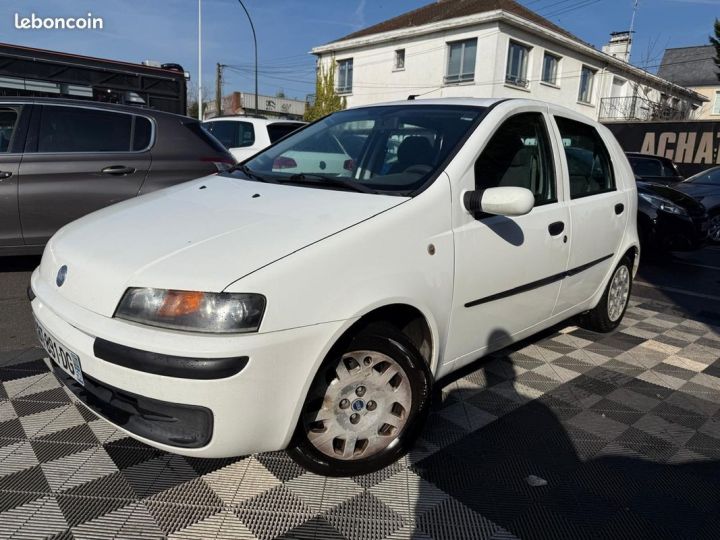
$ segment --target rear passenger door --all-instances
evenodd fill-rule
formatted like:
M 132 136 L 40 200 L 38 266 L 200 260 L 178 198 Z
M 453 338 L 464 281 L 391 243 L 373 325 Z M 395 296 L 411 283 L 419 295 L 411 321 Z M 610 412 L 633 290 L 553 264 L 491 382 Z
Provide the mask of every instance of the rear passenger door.
M 608 147 L 599 132 L 591 124 L 555 115 L 555 121 L 564 150 L 564 175 L 569 186 L 571 232 L 569 236 L 570 246 L 567 277 L 563 281 L 555 313 L 560 313 L 584 302 L 592 297 L 609 271 L 621 242 L 627 224 L 628 214 L 628 193 L 617 189 L 618 183 Z
M 149 118 L 124 112 L 81 106 L 42 105 L 34 111 L 24 157 L 20 168 L 19 209 L 25 245 L 42 245 L 62 226 L 93 211 L 137 195 L 149 169 L 151 161 L 149 149 L 153 141 L 153 123 Z
M 19 167 L 22 156 L 22 149 L 24 145 L 25 129 L 23 129 L 25 122 L 20 122 L 23 115 L 29 114 L 31 106 L 11 105 L 1 105 L 0 110 L 0 247 L 15 246 L 22 245 L 22 238 L 18 208 L 17 193 L 18 189 Z

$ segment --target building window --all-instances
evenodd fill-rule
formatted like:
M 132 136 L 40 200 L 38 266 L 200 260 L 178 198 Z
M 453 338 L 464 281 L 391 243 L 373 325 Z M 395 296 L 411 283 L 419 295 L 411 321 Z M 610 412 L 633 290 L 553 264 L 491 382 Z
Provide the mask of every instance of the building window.
M 472 39 L 456 42 L 448 43 L 448 64 L 445 82 L 450 83 L 466 81 L 472 81 L 474 77 L 477 43 L 477 39 Z
M 716 91 L 715 93 L 715 97 L 713 109 L 713 113 L 712 114 L 716 115 L 720 115 L 720 91 Z
M 405 49 L 399 49 L 395 51 L 395 55 L 394 70 L 401 70 L 405 69 Z
M 588 104 L 592 104 L 592 95 L 594 78 L 596 71 L 583 65 L 580 77 L 580 84 L 578 97 L 578 101 Z
M 546 52 L 543 59 L 542 76 L 542 81 L 548 84 L 557 85 L 558 66 L 559 64 L 560 58 L 556 56 Z
M 508 56 L 506 75 L 506 82 L 513 85 L 525 88 L 529 83 L 527 78 L 528 60 L 530 48 L 515 42 L 510 42 Z
M 353 77 L 353 59 L 338 60 L 338 84 L 337 89 L 338 93 L 352 93 Z

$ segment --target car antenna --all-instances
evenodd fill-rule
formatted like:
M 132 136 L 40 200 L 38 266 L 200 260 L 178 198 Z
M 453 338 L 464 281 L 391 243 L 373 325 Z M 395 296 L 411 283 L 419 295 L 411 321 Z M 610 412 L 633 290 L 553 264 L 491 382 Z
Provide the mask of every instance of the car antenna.
M 414 100 L 420 95 L 416 94 L 412 94 L 408 96 L 407 100 Z

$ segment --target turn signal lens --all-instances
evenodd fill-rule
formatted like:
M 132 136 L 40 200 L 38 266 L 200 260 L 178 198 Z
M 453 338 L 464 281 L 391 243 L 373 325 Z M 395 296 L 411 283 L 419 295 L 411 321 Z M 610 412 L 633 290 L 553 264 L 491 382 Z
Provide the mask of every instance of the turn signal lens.
M 115 317 L 149 325 L 185 331 L 213 333 L 240 333 L 257 331 L 263 316 L 266 302 L 264 296 L 258 294 L 240 293 L 215 293 L 147 288 L 131 288 L 126 291 L 115 313 Z
M 205 293 L 193 291 L 182 291 L 168 290 L 163 303 L 158 311 L 158 315 L 162 317 L 176 317 L 193 313 L 199 310 Z

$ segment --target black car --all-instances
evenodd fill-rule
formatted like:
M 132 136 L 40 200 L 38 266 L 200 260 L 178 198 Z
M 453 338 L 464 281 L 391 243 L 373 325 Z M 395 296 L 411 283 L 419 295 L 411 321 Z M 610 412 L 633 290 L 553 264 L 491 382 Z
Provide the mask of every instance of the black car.
M 714 167 L 693 176 L 677 184 L 673 185 L 673 188 L 686 194 L 692 197 L 703 204 L 707 209 L 709 215 L 708 232 L 708 236 L 709 240 L 715 243 L 720 243 L 720 167 Z
M 694 198 L 674 188 L 660 184 L 645 182 L 637 178 L 638 202 L 638 231 L 643 250 L 648 253 L 671 250 L 693 250 L 701 247 L 708 237 L 708 215 L 705 207 Z
M 46 98 L 1 98 L 0 103 L 0 255 L 11 255 L 40 253 L 48 239 L 63 225 L 93 211 L 117 202 L 168 186 L 218 172 L 232 166 L 236 161 L 217 140 L 203 129 L 199 121 L 183 116 L 142 108 L 83 101 Z
M 680 174 L 676 165 L 672 160 L 662 157 L 638 153 L 627 152 L 626 155 L 636 177 L 641 180 L 660 184 L 669 185 L 682 181 L 685 178 Z

